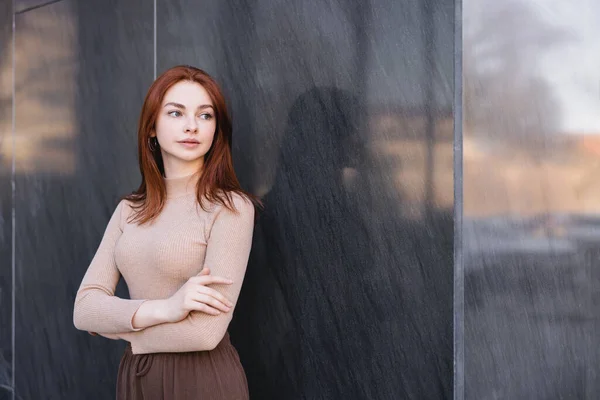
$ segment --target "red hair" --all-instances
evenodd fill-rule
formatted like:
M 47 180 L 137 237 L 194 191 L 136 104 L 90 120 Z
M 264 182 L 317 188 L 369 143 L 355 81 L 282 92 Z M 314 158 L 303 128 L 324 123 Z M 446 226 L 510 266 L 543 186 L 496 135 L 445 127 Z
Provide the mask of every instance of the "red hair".
M 166 199 L 166 187 L 164 181 L 164 168 L 160 147 L 150 148 L 149 141 L 155 130 L 155 125 L 162 102 L 167 91 L 175 84 L 181 81 L 195 82 L 201 85 L 208 93 L 213 103 L 216 120 L 216 129 L 212 145 L 205 156 L 203 170 L 197 184 L 197 198 L 200 205 L 205 209 L 204 200 L 222 205 L 235 212 L 231 194 L 236 193 L 248 198 L 255 206 L 260 206 L 258 199 L 242 189 L 234 171 L 232 156 L 232 126 L 222 91 L 214 79 L 203 70 L 189 66 L 176 66 L 166 71 L 155 80 L 149 89 L 144 101 L 138 125 L 138 157 L 142 181 L 138 189 L 124 199 L 132 202 L 135 212 L 132 221 L 143 224 L 156 218 L 163 209 Z

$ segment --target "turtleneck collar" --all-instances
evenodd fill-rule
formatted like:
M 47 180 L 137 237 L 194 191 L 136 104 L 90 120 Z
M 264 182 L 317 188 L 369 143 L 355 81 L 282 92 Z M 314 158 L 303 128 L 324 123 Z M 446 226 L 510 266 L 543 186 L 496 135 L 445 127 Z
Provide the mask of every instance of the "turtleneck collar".
M 167 196 L 169 198 L 179 197 L 197 193 L 196 192 L 196 184 L 200 176 L 199 172 L 193 174 L 181 177 L 171 178 L 164 178 L 165 186 L 166 184 Z

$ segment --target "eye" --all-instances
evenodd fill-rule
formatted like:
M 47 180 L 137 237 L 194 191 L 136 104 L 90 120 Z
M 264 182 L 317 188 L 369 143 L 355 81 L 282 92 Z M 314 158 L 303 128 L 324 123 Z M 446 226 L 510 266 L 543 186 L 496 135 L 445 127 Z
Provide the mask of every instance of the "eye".
M 199 116 L 200 118 L 205 120 L 209 120 L 213 118 L 212 114 L 208 113 L 204 113 Z
M 174 110 L 173 111 L 169 111 L 168 114 L 170 116 L 174 117 L 178 117 L 182 115 L 180 111 Z

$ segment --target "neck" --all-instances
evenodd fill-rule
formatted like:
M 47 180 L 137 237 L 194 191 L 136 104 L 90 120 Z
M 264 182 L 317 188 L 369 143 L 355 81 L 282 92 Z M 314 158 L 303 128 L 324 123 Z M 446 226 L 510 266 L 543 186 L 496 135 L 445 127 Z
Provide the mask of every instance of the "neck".
M 179 197 L 194 194 L 196 193 L 196 185 L 202 173 L 197 171 L 196 172 L 186 175 L 177 176 L 164 178 L 168 198 Z

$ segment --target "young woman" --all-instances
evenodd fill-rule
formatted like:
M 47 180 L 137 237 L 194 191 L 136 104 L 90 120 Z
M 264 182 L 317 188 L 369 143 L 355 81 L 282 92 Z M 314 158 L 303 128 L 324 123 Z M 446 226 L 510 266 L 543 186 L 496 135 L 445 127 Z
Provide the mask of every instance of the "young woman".
M 142 399 L 215 399 L 231 400 L 248 398 L 247 381 L 236 351 L 230 342 L 227 331 L 245 274 L 253 235 L 256 199 L 241 189 L 233 168 L 231 151 L 232 129 L 222 92 L 213 79 L 202 70 L 187 66 L 177 66 L 167 71 L 152 84 L 144 102 L 138 127 L 138 154 L 142 182 L 138 189 L 119 203 L 109 222 L 103 238 L 77 293 L 74 309 L 74 324 L 79 329 L 113 339 L 122 339 L 129 342 L 119 366 L 117 385 L 117 399 L 135 400 Z M 131 299 L 118 298 L 113 294 L 121 274 L 127 283 Z

